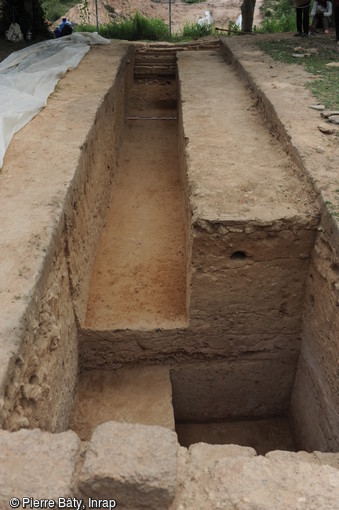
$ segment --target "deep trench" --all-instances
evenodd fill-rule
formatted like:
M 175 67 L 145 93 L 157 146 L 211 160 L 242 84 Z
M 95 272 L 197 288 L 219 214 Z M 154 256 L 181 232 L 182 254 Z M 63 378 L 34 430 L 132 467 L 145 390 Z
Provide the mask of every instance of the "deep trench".
M 188 243 L 187 214 L 177 145 L 180 135 L 180 112 L 177 82 L 173 69 L 173 52 L 168 63 L 161 54 L 161 64 L 166 71 L 157 75 L 136 75 L 130 92 L 125 134 L 105 224 L 97 249 L 92 275 L 85 322 L 85 330 L 105 330 L 162 331 L 179 329 L 183 332 L 189 325 L 187 295 L 190 291 L 187 276 Z M 193 403 L 199 401 L 201 380 L 194 390 L 194 369 L 185 381 L 185 368 L 173 369 L 172 364 L 157 365 L 147 362 L 150 366 L 84 370 L 80 374 L 70 427 L 84 440 L 88 440 L 97 424 L 109 420 L 165 426 L 176 430 L 180 442 L 184 447 L 196 442 L 216 444 L 234 443 L 253 447 L 261 454 L 274 449 L 295 450 L 296 446 L 288 416 L 288 405 L 285 412 L 239 416 L 232 412 L 224 419 L 217 410 L 225 379 L 222 365 L 213 363 L 208 359 L 208 374 L 217 373 L 212 383 L 218 387 L 214 397 L 212 388 L 207 399 L 211 404 L 211 412 L 201 413 L 184 412 L 185 400 L 179 395 L 187 390 Z M 231 264 L 246 264 L 247 250 L 235 249 L 229 256 Z M 211 388 L 210 379 L 207 386 Z
M 186 313 L 185 262 L 185 230 L 183 212 L 183 198 L 181 193 L 177 144 L 176 84 L 173 78 L 165 80 L 136 80 L 130 91 L 125 134 L 114 182 L 114 187 L 107 213 L 106 222 L 97 250 L 92 276 L 85 326 L 90 329 L 143 329 L 184 327 L 187 323 Z

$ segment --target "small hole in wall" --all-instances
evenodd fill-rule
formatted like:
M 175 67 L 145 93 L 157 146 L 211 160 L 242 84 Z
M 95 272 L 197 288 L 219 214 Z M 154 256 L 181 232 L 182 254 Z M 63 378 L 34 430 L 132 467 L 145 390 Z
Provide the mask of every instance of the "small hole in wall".
M 310 303 L 311 307 L 314 307 L 315 301 L 314 296 L 312 295 L 310 295 Z
M 36 375 L 32 375 L 29 380 L 29 384 L 38 384 L 38 377 Z
M 20 356 L 16 359 L 15 364 L 18 367 L 22 367 L 23 365 L 23 360 Z
M 230 257 L 231 260 L 243 260 L 247 257 L 246 256 L 245 252 L 241 251 L 235 251 Z

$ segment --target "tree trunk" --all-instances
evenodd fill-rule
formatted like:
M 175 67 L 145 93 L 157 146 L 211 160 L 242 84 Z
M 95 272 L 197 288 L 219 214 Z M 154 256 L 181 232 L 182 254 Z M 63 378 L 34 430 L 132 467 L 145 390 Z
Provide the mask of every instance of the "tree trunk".
M 252 32 L 253 20 L 254 16 L 254 12 L 256 0 L 243 0 L 243 2 L 241 6 L 242 24 L 241 28 L 243 32 Z
M 27 31 L 30 31 L 31 33 L 33 26 L 33 0 L 24 0 L 24 8 L 27 25 Z

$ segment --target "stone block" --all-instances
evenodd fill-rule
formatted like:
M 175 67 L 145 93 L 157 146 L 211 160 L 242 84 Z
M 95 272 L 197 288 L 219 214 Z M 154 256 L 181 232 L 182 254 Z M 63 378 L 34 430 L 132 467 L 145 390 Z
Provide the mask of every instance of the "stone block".
M 60 497 L 68 497 L 73 495 L 72 485 L 75 473 L 75 468 L 80 452 L 81 443 L 77 435 L 71 431 L 58 434 L 53 434 L 35 429 L 33 430 L 21 430 L 17 432 L 0 431 L 0 508 L 7 508 L 11 498 L 31 497 L 38 499 L 46 498 L 56 500 Z
M 276 459 L 285 460 L 289 462 L 297 462 L 301 461 L 321 465 L 328 465 L 339 470 L 339 453 L 332 453 L 315 451 L 311 453 L 304 451 L 293 452 L 283 451 L 273 451 L 266 454 L 266 457 L 270 459 Z
M 121 369 L 116 371 L 94 370 L 83 372 L 80 376 L 74 403 L 73 412 L 70 428 L 79 434 L 81 440 L 90 440 L 95 427 L 107 421 L 115 421 L 125 423 L 137 423 L 147 425 L 155 425 L 175 429 L 172 401 L 172 390 L 168 367 L 156 366 L 139 368 Z
M 190 446 L 189 450 L 190 458 L 195 462 L 201 465 L 209 462 L 218 460 L 223 459 L 226 457 L 256 457 L 256 452 L 253 448 L 249 447 L 243 447 L 236 444 L 222 445 L 212 445 L 204 443 L 198 443 Z
M 190 449 L 186 456 L 181 449 L 178 458 L 178 490 L 176 498 L 171 507 L 172 510 L 190 510 L 194 508 L 200 508 L 202 501 L 204 509 L 215 510 L 273 510 L 331 510 L 339 508 L 338 503 L 339 483 L 338 470 L 328 465 L 317 465 L 312 462 L 312 454 L 309 454 L 310 462 L 296 458 L 293 453 L 289 459 L 287 452 L 277 452 L 269 457 L 253 457 L 250 452 L 244 452 L 245 456 L 235 450 L 233 456 L 228 455 L 223 446 L 218 453 L 216 445 L 209 453 L 207 444 L 203 449 L 198 448 Z
M 106 422 L 96 428 L 91 439 L 79 480 L 79 489 L 81 496 L 102 499 L 115 499 L 119 508 L 135 510 L 145 508 L 149 510 L 167 509 L 174 497 L 176 488 L 177 444 L 176 434 L 168 429 L 157 426 L 149 426 Z

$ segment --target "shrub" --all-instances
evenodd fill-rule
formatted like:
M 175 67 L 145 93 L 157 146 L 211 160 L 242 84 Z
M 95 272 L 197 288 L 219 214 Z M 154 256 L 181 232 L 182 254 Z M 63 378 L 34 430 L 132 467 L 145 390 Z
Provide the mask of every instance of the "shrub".
M 41 4 L 44 11 L 45 15 L 48 20 L 53 22 L 60 18 L 72 7 L 78 2 L 70 0 L 42 0 Z
M 107 38 L 128 40 L 132 41 L 141 40 L 149 40 L 156 41 L 169 39 L 169 29 L 166 23 L 160 19 L 152 18 L 147 18 L 137 12 L 132 18 L 123 21 L 100 25 L 99 30 L 100 35 Z M 76 27 L 76 31 L 85 31 L 92 32 L 96 31 L 96 27 L 88 24 L 81 24 Z
M 179 33 L 174 36 L 175 40 L 187 40 L 199 38 L 208 36 L 213 33 L 213 27 L 206 25 L 200 25 L 197 23 L 189 24 L 191 23 L 186 23 L 183 28 Z
M 263 20 L 261 26 L 257 27 L 254 27 L 254 31 L 261 33 L 267 32 L 271 33 L 276 32 L 288 32 L 296 30 L 296 19 L 295 10 L 292 6 L 290 0 L 265 0 L 260 9 L 263 16 Z

